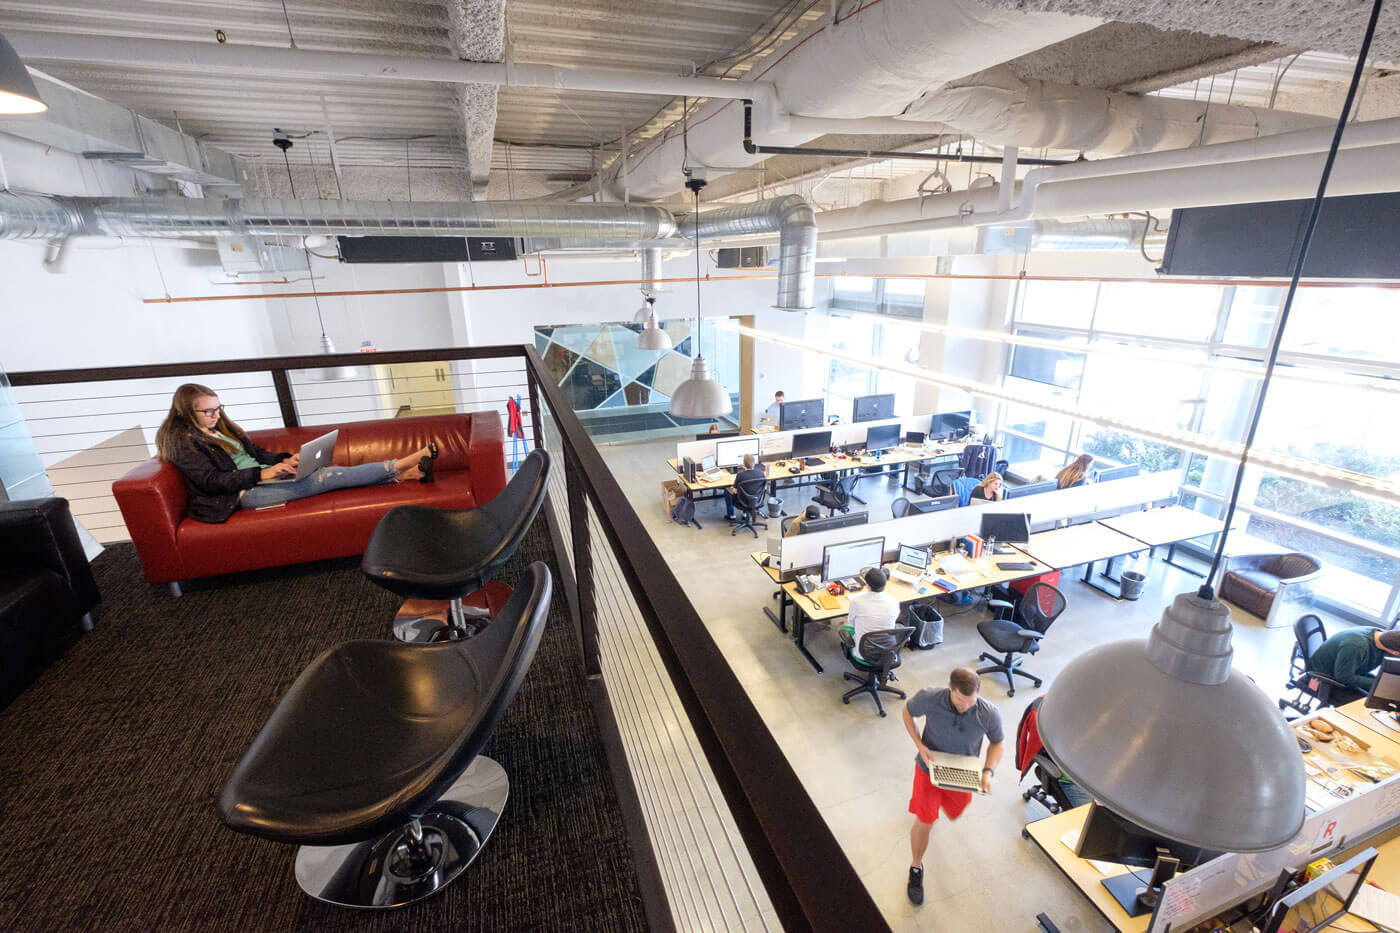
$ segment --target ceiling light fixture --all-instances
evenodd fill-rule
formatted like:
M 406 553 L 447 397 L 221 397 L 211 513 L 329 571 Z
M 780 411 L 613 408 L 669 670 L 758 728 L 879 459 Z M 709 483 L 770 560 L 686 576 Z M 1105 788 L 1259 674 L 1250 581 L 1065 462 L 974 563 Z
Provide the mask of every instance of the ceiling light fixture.
M 1266 851 L 1290 843 L 1304 824 L 1306 775 L 1294 736 L 1268 695 L 1231 667 L 1229 608 L 1215 598 L 1213 585 L 1221 566 L 1265 400 L 1346 123 L 1356 97 L 1383 0 L 1375 2 L 1311 208 L 1251 416 L 1213 561 L 1198 592 L 1178 595 L 1146 639 L 1110 643 L 1080 655 L 1066 666 L 1043 702 L 1038 721 L 1041 737 L 1052 758 L 1092 797 L 1131 820 L 1167 837 L 1203 848 L 1242 852 Z M 1202 775 L 1200 752 L 1209 747 L 1218 766 Z
M 17 52 L 4 36 L 0 34 L 0 114 L 34 114 L 46 111 L 47 107 L 40 98 L 33 81 Z
M 637 342 L 637 349 L 663 351 L 672 349 L 673 342 L 669 334 L 659 327 L 655 313 L 654 306 L 655 298 L 648 296 L 646 300 L 647 317 L 642 330 L 638 335 Z

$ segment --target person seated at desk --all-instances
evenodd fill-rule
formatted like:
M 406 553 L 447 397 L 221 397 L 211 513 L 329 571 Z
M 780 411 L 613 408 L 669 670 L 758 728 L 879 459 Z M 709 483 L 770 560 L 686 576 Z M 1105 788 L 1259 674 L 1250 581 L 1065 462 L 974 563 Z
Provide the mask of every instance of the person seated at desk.
M 1353 688 L 1357 693 L 1341 696 L 1342 690 L 1333 694 L 1334 704 L 1340 705 L 1368 694 L 1374 682 L 1374 672 L 1384 657 L 1400 655 L 1400 630 L 1382 631 L 1364 626 L 1340 631 L 1328 638 L 1311 656 L 1308 669 Z
M 970 498 L 974 500 L 999 501 L 1004 498 L 1004 493 L 1002 477 L 996 472 L 990 472 L 976 488 L 971 491 Z
M 765 410 L 764 414 L 772 417 L 775 421 L 779 418 L 781 411 L 781 407 L 785 400 L 785 393 L 782 391 L 776 391 L 773 403 Z
M 724 489 L 723 494 L 726 507 L 726 520 L 735 520 L 735 496 L 737 492 L 737 487 L 751 480 L 757 480 L 766 481 L 766 474 L 763 468 L 757 465 L 757 459 L 751 454 L 745 454 L 743 460 L 743 469 L 736 474 L 731 486 Z
M 1058 490 L 1079 486 L 1085 483 L 1088 471 L 1094 460 L 1093 456 L 1087 453 L 1081 455 L 1070 464 L 1058 472 L 1056 480 Z
M 795 517 L 788 525 L 783 537 L 793 536 L 801 533 L 800 528 L 802 523 L 807 520 L 816 519 L 820 517 L 820 510 L 818 506 L 814 505 L 809 505 L 802 514 Z
M 893 628 L 900 613 L 900 602 L 893 596 L 884 591 L 888 577 L 882 567 L 866 568 L 862 575 L 867 587 L 864 591 L 853 593 L 848 597 L 849 605 L 846 625 L 841 627 L 851 632 L 855 647 L 852 653 L 862 661 L 866 660 L 859 653 L 860 640 L 865 633 Z

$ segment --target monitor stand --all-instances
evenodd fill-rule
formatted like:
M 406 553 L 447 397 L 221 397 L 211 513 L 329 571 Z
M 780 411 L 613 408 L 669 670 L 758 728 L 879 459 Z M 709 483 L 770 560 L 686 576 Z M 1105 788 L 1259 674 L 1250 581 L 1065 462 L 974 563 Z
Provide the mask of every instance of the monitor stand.
M 1135 917 L 1150 914 L 1156 909 L 1164 884 L 1174 876 L 1180 864 L 1178 859 L 1170 856 L 1165 849 L 1159 849 L 1150 879 L 1146 884 L 1133 872 L 1111 878 L 1103 879 L 1101 883 L 1129 916 Z
M 1396 713 L 1379 710 L 1372 710 L 1372 716 L 1377 722 L 1395 732 L 1400 732 L 1400 713 Z

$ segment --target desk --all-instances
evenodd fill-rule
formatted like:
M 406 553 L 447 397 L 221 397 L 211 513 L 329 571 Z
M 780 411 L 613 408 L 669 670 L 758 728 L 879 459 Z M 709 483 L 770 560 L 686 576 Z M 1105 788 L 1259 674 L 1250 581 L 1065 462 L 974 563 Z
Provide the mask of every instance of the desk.
M 761 462 L 770 483 L 770 491 L 776 491 L 778 481 L 785 480 L 800 485 L 803 480 L 870 467 L 898 467 L 902 473 L 901 484 L 907 489 L 907 472 L 910 464 L 924 461 L 959 457 L 965 444 L 952 442 L 932 450 L 922 448 L 897 447 L 886 450 L 880 459 L 867 462 L 855 457 L 840 457 L 829 454 L 818 458 L 823 462 L 818 466 L 807 466 L 802 458 Z M 679 460 L 672 458 L 666 462 L 693 494 L 721 490 L 730 486 L 734 480 L 731 475 L 711 483 L 698 478 L 696 482 L 687 481 L 681 473 Z M 787 468 L 790 464 L 802 467 L 795 474 Z
M 988 557 L 973 562 L 974 570 L 956 577 L 940 576 L 958 584 L 953 590 L 945 590 L 929 581 L 916 587 L 891 577 L 887 583 L 885 591 L 896 598 L 901 605 L 932 599 L 947 592 L 954 592 L 1002 583 L 1050 572 L 1055 568 L 1033 558 L 1029 559 L 1032 568 L 1021 570 L 1002 570 L 996 562 L 1020 562 L 1023 556 L 1014 554 Z M 792 629 L 793 639 L 799 650 L 819 674 L 825 670 L 805 647 L 805 627 L 810 622 L 827 622 L 847 616 L 850 599 L 845 595 L 836 597 L 837 609 L 823 609 L 814 599 L 821 590 L 808 594 L 801 593 L 794 580 L 780 584 L 780 608 L 776 616 L 766 606 L 764 612 L 786 634 L 787 607 L 791 605 L 795 609 Z M 779 582 L 779 571 L 763 565 L 764 552 L 754 552 L 750 556 L 775 583 Z M 948 555 L 942 554 L 931 557 L 930 565 L 936 567 L 940 558 Z M 883 565 L 887 572 L 893 567 L 893 562 Z
M 1093 582 L 1094 569 L 1098 561 L 1107 560 L 1111 562 L 1113 558 L 1147 549 L 1144 542 L 1108 527 L 1103 523 L 1092 522 L 1033 534 L 1027 543 L 1013 546 L 1039 561 L 1059 569 L 1085 564 L 1084 583 L 1116 599 L 1121 596 Z
M 1204 576 L 1195 569 L 1173 562 L 1175 547 L 1183 541 L 1208 535 L 1218 535 L 1224 527 L 1222 521 L 1178 505 L 1133 512 L 1111 518 L 1100 520 L 1100 524 L 1141 541 L 1152 547 L 1170 546 L 1165 563 L 1198 576 Z
M 1067 880 L 1085 896 L 1105 920 L 1121 933 L 1142 933 L 1147 930 L 1151 919 L 1150 913 L 1131 918 L 1100 882 L 1107 876 L 1102 874 L 1088 862 L 1080 858 L 1060 841 L 1069 831 L 1080 832 L 1091 807 L 1086 805 L 1029 823 L 1023 830 L 1023 835 L 1032 840 L 1064 874 Z M 1129 869 L 1122 865 L 1123 870 L 1116 874 L 1129 874 Z M 1140 873 L 1145 877 L 1149 871 L 1140 868 Z

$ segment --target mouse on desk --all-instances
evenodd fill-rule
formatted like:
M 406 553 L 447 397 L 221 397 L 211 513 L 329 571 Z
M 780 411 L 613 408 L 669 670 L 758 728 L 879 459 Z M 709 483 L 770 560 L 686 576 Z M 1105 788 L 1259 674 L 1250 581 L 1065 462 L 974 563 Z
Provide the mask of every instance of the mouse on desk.
M 792 474 L 798 474 L 802 472 L 802 467 L 799 465 L 794 465 L 788 468 L 788 472 Z

